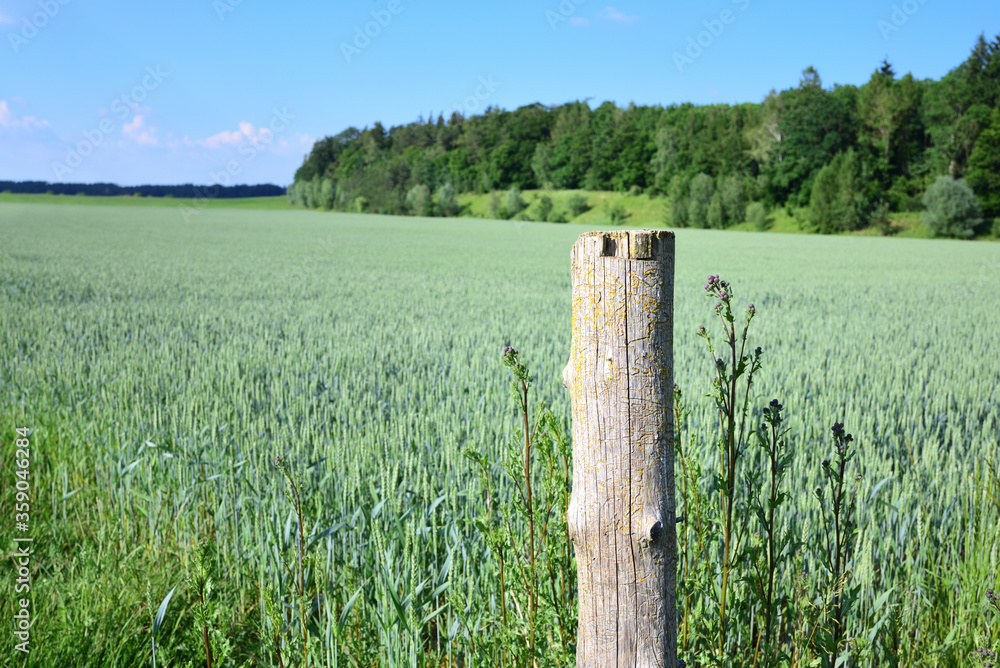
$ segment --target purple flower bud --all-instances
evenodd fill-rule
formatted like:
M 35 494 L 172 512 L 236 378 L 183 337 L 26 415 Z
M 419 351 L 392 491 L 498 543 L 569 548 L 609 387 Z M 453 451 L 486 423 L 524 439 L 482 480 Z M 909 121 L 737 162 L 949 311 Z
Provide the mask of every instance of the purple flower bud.
M 824 469 L 829 468 L 830 463 L 828 459 L 827 461 L 826 459 L 822 461 L 822 466 Z
M 755 355 L 759 357 L 762 353 L 762 348 L 758 346 L 755 350 Z
M 773 399 L 769 404 L 771 407 L 776 409 L 780 411 L 783 407 L 778 401 L 777 399 Z
M 751 315 L 755 313 L 755 307 L 753 303 L 749 303 L 747 310 L 750 315 L 751 313 Z
M 845 437 L 845 442 L 847 442 L 849 443 L 853 441 L 854 440 L 852 434 L 850 434 L 848 433 Z
M 724 290 L 722 290 L 721 292 L 720 290 L 719 298 L 723 301 L 728 301 L 729 297 L 728 293 Z
M 720 369 L 725 367 L 726 363 L 722 358 L 717 358 L 715 364 L 716 362 L 716 366 L 720 368 Z
M 832 428 L 832 431 L 835 437 L 844 437 L 844 425 L 836 421 Z
M 703 335 L 707 332 L 704 326 L 699 326 L 697 331 L 698 335 Z
M 507 344 L 504 348 L 502 353 L 504 357 L 515 356 L 518 354 L 518 351 L 511 346 Z
M 729 284 L 728 282 L 723 280 L 724 281 L 720 281 L 720 284 L 721 288 L 725 289 L 728 288 Z
M 718 311 L 722 309 L 722 304 L 721 302 L 717 302 L 717 303 L 715 306 L 715 310 Z

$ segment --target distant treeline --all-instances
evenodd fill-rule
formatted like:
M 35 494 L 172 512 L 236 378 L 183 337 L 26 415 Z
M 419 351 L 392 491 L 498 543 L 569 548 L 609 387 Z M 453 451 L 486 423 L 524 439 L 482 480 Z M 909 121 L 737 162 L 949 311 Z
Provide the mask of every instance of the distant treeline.
M 467 118 L 458 113 L 385 129 L 380 122 L 362 130 L 352 127 L 315 143 L 287 191 L 290 201 L 307 207 L 400 214 L 447 215 L 456 211 L 454 193 L 547 188 L 621 191 L 669 197 L 670 223 L 677 226 L 724 227 L 744 221 L 750 203 L 757 212 L 787 205 L 818 209 L 813 228 L 826 233 L 878 224 L 888 211 L 920 210 L 922 195 L 939 175 L 965 180 L 975 192 L 986 215 L 1000 217 L 1000 36 L 991 41 L 980 35 L 968 58 L 938 81 L 898 75 L 885 60 L 865 84 L 824 87 L 812 66 L 804 70 L 798 86 L 768 95 L 762 103 L 619 107 L 608 101 L 595 108 L 578 101 L 556 106 L 531 104 L 510 112 L 493 107 Z
M 218 198 L 222 199 L 237 198 L 279 196 L 286 194 L 286 189 L 277 185 L 267 184 L 225 186 L 214 184 L 210 186 L 188 184 L 174 185 L 153 185 L 121 186 L 109 183 L 84 184 L 80 183 L 50 183 L 42 181 L 0 181 L 0 192 L 7 191 L 12 193 L 33 194 L 49 193 L 63 195 L 111 196 L 140 195 L 144 197 L 205 198 Z

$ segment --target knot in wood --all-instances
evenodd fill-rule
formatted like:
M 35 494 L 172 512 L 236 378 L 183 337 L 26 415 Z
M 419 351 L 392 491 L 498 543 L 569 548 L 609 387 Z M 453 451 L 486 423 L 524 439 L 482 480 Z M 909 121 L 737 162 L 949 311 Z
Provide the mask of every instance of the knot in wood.
M 658 542 L 662 534 L 663 527 L 661 521 L 657 521 L 651 525 L 648 530 L 647 535 L 650 544 L 654 544 Z

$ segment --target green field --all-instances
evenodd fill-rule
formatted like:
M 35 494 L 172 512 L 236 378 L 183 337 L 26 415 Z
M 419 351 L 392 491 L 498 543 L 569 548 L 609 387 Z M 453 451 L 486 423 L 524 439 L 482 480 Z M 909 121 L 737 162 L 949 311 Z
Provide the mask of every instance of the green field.
M 190 218 L 163 207 L 41 205 L 6 194 L 0 197 L 0 512 L 9 546 L 15 501 L 14 429 L 27 426 L 31 432 L 32 666 L 152 666 L 149 609 L 177 586 L 158 635 L 157 665 L 182 665 L 200 652 L 190 575 L 197 541 L 210 543 L 218 566 L 211 623 L 235 647 L 232 666 L 249 657 L 272 666 L 274 644 L 260 630 L 263 586 L 292 587 L 281 557 L 290 558 L 296 533 L 274 457 L 280 454 L 302 482 L 304 511 L 316 536 L 310 578 L 327 593 L 314 617 L 324 662 L 309 665 L 471 665 L 467 631 L 448 597 L 455 591 L 472 596 L 469 625 L 485 624 L 497 602 L 496 565 L 471 520 L 485 505 L 485 493 L 460 449 L 469 445 L 498 459 L 517 426 L 499 350 L 513 344 L 535 374 L 538 393 L 568 429 L 570 404 L 559 379 L 570 345 L 570 247 L 588 226 L 213 208 Z M 829 426 L 843 421 L 859 444 L 859 549 L 854 571 L 861 590 L 855 631 L 866 636 L 876 623 L 875 600 L 895 616 L 875 630 L 873 656 L 854 665 L 967 666 L 973 649 L 1000 641 L 983 604 L 986 587 L 1000 588 L 1000 499 L 989 499 L 988 467 L 1000 467 L 1000 251 L 996 244 L 914 239 L 743 233 L 678 230 L 674 311 L 675 380 L 693 405 L 689 436 L 707 471 L 715 467 L 711 391 L 712 363 L 694 331 L 714 318 L 702 286 L 711 272 L 733 282 L 739 304 L 756 303 L 752 341 L 764 348 L 765 366 L 753 384 L 754 407 L 780 397 L 788 416 L 793 498 L 789 526 L 819 532 L 819 508 L 811 492 L 832 449 Z M 2 568 L 0 620 L 7 655 L 16 568 Z M 806 553 L 804 567 L 810 574 L 822 568 Z

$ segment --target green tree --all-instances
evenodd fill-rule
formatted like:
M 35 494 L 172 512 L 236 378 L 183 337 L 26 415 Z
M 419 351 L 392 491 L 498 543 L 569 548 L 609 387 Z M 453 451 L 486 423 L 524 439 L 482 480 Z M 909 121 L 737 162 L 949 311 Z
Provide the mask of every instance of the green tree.
M 405 200 L 406 207 L 410 214 L 416 216 L 429 217 L 433 215 L 433 204 L 429 187 L 422 184 L 416 184 L 407 193 Z
M 574 217 L 583 214 L 590 208 L 586 196 L 580 193 L 575 193 L 570 196 L 567 202 L 567 206 L 570 212 Z
M 721 196 L 717 189 L 713 194 L 707 210 L 708 227 L 715 229 L 724 229 L 727 225 L 727 221 L 724 213 Z
M 967 238 L 973 236 L 974 228 L 982 222 L 980 206 L 971 188 L 963 179 L 956 180 L 949 176 L 943 175 L 938 177 L 925 193 L 922 200 L 926 208 L 922 215 L 923 223 L 929 227 L 936 236 Z
M 743 193 L 744 187 L 744 177 L 738 173 L 720 178 L 718 190 L 725 220 L 729 226 L 744 223 L 746 216 L 746 210 Z
M 516 185 L 507 190 L 506 197 L 506 207 L 508 215 L 511 217 L 515 216 L 525 209 L 526 205 L 519 189 Z
M 860 179 L 860 163 L 854 151 L 850 150 L 836 156 L 831 163 L 821 168 L 812 185 L 810 198 L 809 221 L 813 230 L 825 234 L 858 229 L 862 224 L 862 213 L 864 209 L 864 201 Z
M 450 217 L 457 216 L 460 210 L 460 206 L 456 195 L 456 191 L 454 187 L 451 183 L 446 183 L 437 190 L 437 208 L 441 216 Z
M 548 221 L 552 212 L 553 204 L 551 197 L 547 194 L 543 194 L 537 201 L 537 213 L 536 220 L 540 222 Z
M 316 198 L 316 207 L 328 210 L 333 207 L 335 195 L 335 186 L 333 180 L 328 177 L 324 177 L 321 182 L 318 194 Z
M 769 227 L 769 222 L 765 205 L 762 202 L 756 201 L 751 203 L 747 206 L 746 213 L 748 221 L 752 224 L 754 228 L 760 231 L 764 231 Z
M 676 174 L 672 177 L 669 189 L 670 206 L 669 225 L 679 228 L 688 227 L 689 223 L 688 213 L 689 209 L 688 196 L 688 183 L 680 174 Z
M 969 169 L 967 175 L 967 181 L 981 201 L 984 214 L 990 217 L 1000 217 L 1000 105 L 992 111 L 989 125 L 980 134 L 969 160 Z
M 698 173 L 691 181 L 688 194 L 688 209 L 687 220 L 691 227 L 705 228 L 709 225 L 708 212 L 714 193 L 714 186 L 712 178 L 704 173 Z

